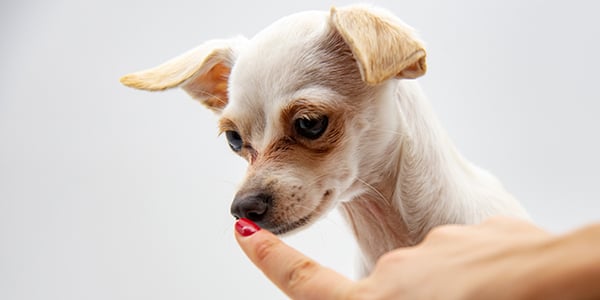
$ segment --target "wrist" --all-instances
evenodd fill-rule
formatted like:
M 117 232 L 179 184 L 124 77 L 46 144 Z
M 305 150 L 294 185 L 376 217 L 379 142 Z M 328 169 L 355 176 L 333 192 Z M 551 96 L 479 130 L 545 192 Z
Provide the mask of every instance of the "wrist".
M 532 249 L 522 262 L 522 270 L 516 284 L 521 286 L 522 297 L 517 297 L 523 299 L 579 299 L 584 298 L 589 299 L 600 297 L 600 289 L 597 285 L 600 280 L 600 234 L 600 225 L 593 225 L 565 235 L 551 238 L 541 243 Z

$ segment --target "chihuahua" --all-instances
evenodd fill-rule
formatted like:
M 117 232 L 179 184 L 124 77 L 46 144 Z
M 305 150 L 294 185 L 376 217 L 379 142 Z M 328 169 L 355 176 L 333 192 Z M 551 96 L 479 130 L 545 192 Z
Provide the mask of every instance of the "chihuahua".
M 493 214 L 527 218 L 526 212 L 492 175 L 468 162 L 459 154 L 440 125 L 415 80 L 426 72 L 426 52 L 411 28 L 386 11 L 370 7 L 352 6 L 323 12 L 302 12 L 279 20 L 249 40 L 242 37 L 209 41 L 156 67 L 124 76 L 120 79 L 124 85 L 143 90 L 156 91 L 180 87 L 219 116 L 219 129 L 226 137 L 230 148 L 249 162 L 247 174 L 233 200 L 230 212 L 237 218 L 247 218 L 275 234 L 284 234 L 309 225 L 338 205 L 349 224 L 361 250 L 363 271 L 368 272 L 382 254 L 396 248 L 418 244 L 433 227 L 443 224 L 474 224 Z

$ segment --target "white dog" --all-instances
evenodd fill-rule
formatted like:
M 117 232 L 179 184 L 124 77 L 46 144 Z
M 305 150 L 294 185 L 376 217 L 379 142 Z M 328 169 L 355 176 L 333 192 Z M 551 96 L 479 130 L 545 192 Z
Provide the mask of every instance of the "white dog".
M 364 269 L 368 272 L 382 254 L 393 249 L 418 243 L 435 226 L 448 223 L 472 224 L 492 215 L 527 217 L 523 209 L 492 175 L 468 162 L 459 154 L 438 122 L 414 79 L 426 72 L 425 50 L 410 28 L 386 12 L 366 7 L 349 7 L 328 12 L 304 12 L 283 18 L 250 39 L 240 38 L 210 41 L 157 67 L 124 76 L 120 81 L 130 87 L 154 91 L 180 87 L 220 116 L 219 129 L 225 133 L 231 149 L 249 162 L 247 176 L 236 195 L 231 210 L 236 218 L 247 218 L 273 233 L 282 234 L 312 223 L 338 204 L 352 228 L 364 258 Z

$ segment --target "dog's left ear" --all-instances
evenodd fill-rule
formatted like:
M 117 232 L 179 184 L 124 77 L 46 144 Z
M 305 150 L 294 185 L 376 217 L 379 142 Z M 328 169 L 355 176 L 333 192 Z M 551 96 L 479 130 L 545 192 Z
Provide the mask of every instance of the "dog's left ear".
M 363 80 L 370 84 L 378 84 L 392 77 L 413 79 L 422 76 L 426 71 L 426 53 L 421 43 L 413 36 L 412 29 L 385 13 L 375 11 L 361 7 L 351 7 L 339 9 L 332 7 L 330 16 L 332 24 L 350 47 L 353 54 L 358 63 Z

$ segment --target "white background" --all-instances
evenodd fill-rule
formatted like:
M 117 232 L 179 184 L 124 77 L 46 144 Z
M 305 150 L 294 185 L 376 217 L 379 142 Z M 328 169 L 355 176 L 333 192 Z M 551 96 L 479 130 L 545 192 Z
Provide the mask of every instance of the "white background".
M 229 205 L 246 163 L 230 152 L 223 138 L 216 136 L 216 116 L 178 90 L 161 93 L 138 92 L 119 85 L 118 78 L 125 73 L 150 67 L 212 38 L 225 38 L 240 34 L 251 36 L 280 17 L 307 9 L 328 10 L 332 4 L 343 5 L 345 1 L 248 1 L 237 3 L 230 1 L 25 1 L 1 1 L 0 7 L 0 299 L 278 299 L 285 298 L 245 258 L 233 240 Z M 600 31 L 599 6 L 591 1 L 380 1 L 374 3 L 389 9 L 418 30 L 428 49 L 428 74 L 419 80 L 446 129 L 466 157 L 497 175 L 522 202 L 539 225 L 555 232 L 563 232 L 600 219 L 599 99 Z M 312 227 L 286 240 L 322 263 L 353 277 L 355 246 L 343 220 L 335 212 Z

